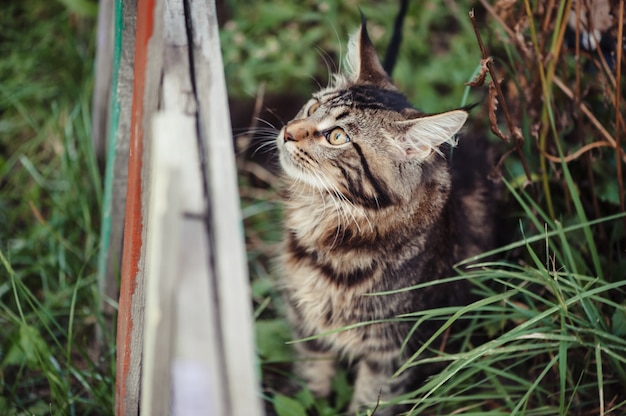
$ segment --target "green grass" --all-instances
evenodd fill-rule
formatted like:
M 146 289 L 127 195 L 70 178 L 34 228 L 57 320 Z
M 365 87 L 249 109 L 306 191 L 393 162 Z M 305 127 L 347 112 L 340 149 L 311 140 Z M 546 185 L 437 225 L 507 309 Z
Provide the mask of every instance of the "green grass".
M 451 337 L 462 345 L 461 352 L 453 354 L 440 353 L 436 358 L 420 359 L 420 351 L 406 363 L 405 367 L 436 361 L 448 363 L 446 368 L 427 382 L 409 402 L 414 403 L 415 414 L 451 414 L 460 407 L 466 407 L 476 414 L 490 410 L 489 414 L 528 415 L 610 414 L 626 407 L 626 397 L 623 392 L 626 384 L 626 325 L 626 305 L 622 302 L 626 280 L 606 281 L 591 267 L 584 268 L 575 260 L 578 255 L 572 236 L 578 231 L 593 228 L 582 218 L 578 225 L 565 229 L 557 222 L 545 221 L 545 231 L 534 238 L 526 238 L 507 247 L 509 251 L 516 246 L 523 247 L 530 262 L 493 261 L 475 265 L 462 275 L 472 282 L 479 300 L 465 307 L 450 311 L 416 313 L 416 317 L 424 315 L 447 320 L 441 331 L 454 321 L 461 319 L 468 321 L 467 329 Z M 529 199 L 517 194 L 523 207 L 528 208 Z M 593 246 L 594 240 L 590 237 L 583 244 Z M 537 245 L 546 251 L 543 255 L 538 252 Z M 612 221 L 623 219 L 623 215 L 617 215 Z M 422 350 L 431 348 L 427 342 Z
M 100 415 L 112 413 L 114 352 L 112 341 L 101 351 L 94 342 L 94 334 L 101 321 L 98 310 L 99 298 L 95 276 L 102 184 L 91 143 L 91 101 L 94 43 L 94 18 L 76 14 L 57 2 L 13 1 L 4 6 L 0 19 L 0 56 L 0 164 L 0 415 Z

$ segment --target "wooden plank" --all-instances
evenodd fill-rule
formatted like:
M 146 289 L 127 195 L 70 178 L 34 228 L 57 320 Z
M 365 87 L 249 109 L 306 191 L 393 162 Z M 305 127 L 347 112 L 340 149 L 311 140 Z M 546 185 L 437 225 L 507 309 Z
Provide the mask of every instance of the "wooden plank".
M 170 365 L 172 353 L 174 318 L 172 314 L 176 284 L 175 274 L 179 266 L 181 215 L 181 191 L 179 187 L 181 180 L 181 158 L 178 143 L 173 139 L 180 133 L 195 136 L 193 117 L 181 120 L 163 115 L 154 119 L 153 130 L 150 181 L 150 189 L 151 199 L 149 205 L 150 212 L 147 229 L 146 250 L 145 283 L 144 334 L 142 368 L 141 413 L 156 416 L 165 416 L 169 414 L 170 404 Z
M 142 363 L 142 413 L 159 416 L 168 414 L 179 415 L 225 415 L 222 388 L 222 372 L 216 344 L 219 340 L 219 334 L 215 325 L 214 296 L 211 292 L 210 265 L 205 203 L 196 128 L 196 108 L 191 79 L 183 1 L 166 2 L 164 30 L 165 40 L 163 54 L 162 110 L 155 116 L 152 141 L 153 149 L 152 154 L 150 219 L 147 233 L 144 356 Z
M 220 335 L 218 330 L 216 310 L 216 294 L 213 289 L 209 255 L 210 249 L 206 225 L 206 221 L 187 217 L 183 225 L 184 244 L 181 255 L 181 263 L 185 265 L 178 288 L 177 299 L 177 318 L 175 355 L 172 368 L 173 396 L 173 416 L 203 415 L 228 416 L 225 410 L 228 406 L 224 388 L 223 359 L 219 345 Z M 200 169 L 196 164 L 196 174 L 200 180 Z
M 105 159 L 107 138 L 107 132 L 109 125 L 110 103 L 112 88 L 114 65 L 113 67 L 114 54 L 115 0 L 99 0 L 98 13 L 95 63 L 94 90 L 92 102 L 92 138 L 94 150 L 98 161 L 102 163 Z
M 145 249 L 144 241 L 146 229 L 143 224 L 149 220 L 146 210 L 149 191 L 144 188 L 142 178 L 149 167 L 150 144 L 149 140 L 151 115 L 157 110 L 159 85 L 162 63 L 163 0 L 138 0 L 133 71 L 133 83 L 127 191 L 124 232 L 124 250 L 123 254 L 117 330 L 117 349 L 116 414 L 126 416 L 138 416 L 139 409 L 141 362 L 143 342 L 144 273 Z
M 118 321 L 116 411 L 118 415 L 189 415 L 261 415 L 262 408 L 256 379 L 252 316 L 232 141 L 214 4 L 201 0 L 138 0 L 133 73 L 132 101 L 129 124 L 130 132 L 124 242 Z M 194 40 L 186 39 L 189 32 Z M 161 106 L 156 118 L 157 105 Z
M 98 342 L 106 349 L 110 343 L 107 338 L 114 336 L 114 320 L 119 292 L 119 281 L 121 265 L 127 182 L 128 157 L 130 134 L 130 117 L 132 100 L 134 49 L 136 12 L 136 2 L 116 0 L 114 6 L 114 30 L 110 30 L 114 37 L 114 51 L 112 61 L 100 64 L 106 68 L 109 64 L 112 71 L 111 94 L 107 133 L 108 133 L 102 218 L 100 238 L 100 250 L 98 264 L 98 281 L 102 312 L 105 319 L 106 333 L 97 333 Z
M 243 238 L 243 228 L 240 210 L 233 144 L 229 119 L 227 97 L 219 39 L 217 18 L 214 1 L 184 0 L 187 4 L 191 29 L 192 62 L 198 103 L 199 135 L 204 151 L 204 174 L 208 194 L 213 265 L 220 320 L 221 344 L 223 351 L 226 380 L 225 387 L 229 407 L 225 409 L 226 414 L 236 416 L 254 416 L 263 413 L 256 380 L 252 313 L 250 303 L 250 292 Z

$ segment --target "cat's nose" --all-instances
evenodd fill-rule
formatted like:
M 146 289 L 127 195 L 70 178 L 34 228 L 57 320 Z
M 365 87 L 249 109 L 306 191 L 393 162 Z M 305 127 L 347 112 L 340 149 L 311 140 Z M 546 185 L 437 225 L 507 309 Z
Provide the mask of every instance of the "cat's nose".
M 290 131 L 285 128 L 284 135 L 284 140 L 285 142 L 290 141 L 296 141 L 294 137 L 290 132 Z
M 286 125 L 284 129 L 284 142 L 293 141 L 297 142 L 306 139 L 315 135 L 315 129 L 303 120 L 297 120 L 299 121 L 292 122 Z

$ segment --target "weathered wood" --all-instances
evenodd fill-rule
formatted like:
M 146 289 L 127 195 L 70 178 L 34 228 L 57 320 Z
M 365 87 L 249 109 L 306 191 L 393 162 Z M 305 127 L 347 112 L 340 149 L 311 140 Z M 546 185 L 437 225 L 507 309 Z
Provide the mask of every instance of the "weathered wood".
M 139 412 L 141 362 L 143 345 L 143 327 L 145 242 L 146 224 L 149 219 L 146 208 L 149 194 L 142 181 L 150 167 L 150 145 L 151 119 L 158 106 L 158 94 L 162 63 L 163 23 L 163 0 L 138 0 L 133 71 L 133 83 L 127 191 L 124 232 L 124 248 L 122 267 L 117 330 L 117 357 L 116 414 L 126 416 L 136 416 Z
M 121 48 L 116 48 L 115 30 L 116 18 L 115 12 L 116 5 L 114 0 L 100 0 L 98 10 L 97 36 L 96 49 L 94 83 L 94 91 L 92 99 L 92 141 L 95 154 L 99 165 L 114 163 L 106 158 L 107 139 L 111 125 L 110 115 L 114 112 L 114 99 L 117 105 L 117 97 L 113 93 L 117 86 L 117 75 L 119 59 Z M 101 246 L 99 256 L 98 285 L 100 297 L 100 309 L 105 319 L 105 327 L 97 326 L 96 331 L 96 344 L 99 352 L 105 351 L 108 344 L 106 339 L 108 335 L 112 334 L 114 309 L 108 299 L 117 299 L 117 284 L 110 288 L 106 275 L 106 267 L 108 263 L 110 251 L 110 237 L 112 178 L 109 172 L 110 168 L 107 164 L 105 174 L 103 209 L 100 238 Z
M 188 2 L 191 39 L 192 62 L 198 103 L 198 116 L 199 136 L 204 147 L 204 173 L 207 186 L 214 273 L 217 278 L 215 282 L 220 317 L 221 341 L 224 357 L 226 381 L 225 385 L 229 408 L 225 409 L 228 415 L 254 416 L 263 413 L 256 380 L 252 313 L 250 303 L 250 292 L 243 238 L 243 225 L 240 210 L 238 189 L 227 97 L 219 39 L 217 16 L 214 1 L 195 1 L 183 0 Z
M 146 258 L 146 296 L 144 358 L 142 364 L 142 413 L 159 416 L 169 414 L 184 416 L 199 414 L 224 415 L 225 401 L 222 387 L 224 378 L 221 361 L 215 299 L 211 286 L 210 251 L 206 222 L 206 206 L 203 196 L 200 163 L 197 143 L 196 118 L 170 110 L 159 113 L 155 121 L 153 141 L 153 180 L 151 188 L 152 199 Z M 164 84 L 170 83 L 164 78 Z
M 114 3 L 113 17 L 115 29 L 110 31 L 114 36 L 113 60 L 107 61 L 103 58 L 97 65 L 96 73 L 111 71 L 110 107 L 108 111 L 107 146 L 102 217 L 98 271 L 99 292 L 102 298 L 101 307 L 107 329 L 105 334 L 98 333 L 99 342 L 105 347 L 109 344 L 107 338 L 112 337 L 117 300 L 119 295 L 119 283 L 121 266 L 127 182 L 128 157 L 130 134 L 130 117 L 132 100 L 136 2 L 117 0 Z M 105 116 L 100 115 L 102 121 Z
M 120 415 L 183 415 L 254 416 L 263 414 L 255 371 L 252 315 L 232 141 L 214 4 L 203 0 L 138 0 L 128 168 L 128 183 L 118 325 L 118 345 L 116 413 Z
M 216 310 L 215 294 L 210 283 L 214 279 L 210 266 L 210 252 L 203 187 L 196 129 L 196 118 L 186 114 L 179 108 L 159 112 L 153 122 L 150 220 L 148 224 L 146 260 L 144 356 L 142 366 L 141 412 L 157 416 L 173 415 L 228 415 L 224 411 L 226 404 L 223 389 L 224 378 Z M 186 96 L 184 89 L 174 89 L 185 82 L 169 72 L 165 63 L 163 88 L 170 92 L 166 101 L 181 103 L 180 99 Z
M 146 261 L 146 296 L 143 370 L 142 374 L 141 411 L 151 415 L 179 415 L 207 414 L 222 415 L 224 407 L 220 359 L 216 345 L 220 338 L 216 322 L 217 317 L 211 307 L 214 297 L 210 284 L 211 276 L 206 217 L 206 210 L 196 127 L 196 104 L 193 92 L 183 4 L 179 1 L 171 1 L 165 8 L 163 78 L 161 89 L 161 111 L 155 116 L 152 143 L 152 152 L 150 220 L 148 227 Z
M 177 283 L 175 277 L 178 267 L 181 236 L 179 231 L 181 227 L 181 191 L 179 187 L 181 180 L 181 160 L 178 143 L 174 140 L 180 134 L 184 140 L 186 134 L 194 135 L 193 118 L 181 119 L 164 116 L 155 118 L 153 126 L 152 149 L 150 180 L 149 186 L 151 197 L 149 205 L 150 215 L 147 225 L 146 256 L 145 276 L 148 277 L 145 282 L 144 334 L 141 391 L 141 413 L 156 416 L 165 416 L 169 414 L 170 404 L 170 364 L 172 357 L 173 332 L 175 316 L 172 314 Z
M 223 373 L 223 358 L 219 344 L 220 338 L 218 320 L 215 310 L 217 296 L 211 284 L 212 278 L 210 266 L 210 248 L 205 219 L 187 217 L 183 225 L 183 238 L 185 243 L 182 247 L 181 260 L 186 272 L 182 274 L 177 293 L 177 326 L 174 334 L 176 339 L 175 356 L 172 364 L 173 402 L 173 416 L 181 416 L 207 414 L 228 416 Z M 200 169 L 196 171 L 200 180 Z
M 107 136 L 107 131 L 109 127 L 110 103 L 113 77 L 114 39 L 115 17 L 115 0 L 99 0 L 98 13 L 95 63 L 94 86 L 94 90 L 92 102 L 92 137 L 93 147 L 98 161 L 101 162 L 105 160 Z

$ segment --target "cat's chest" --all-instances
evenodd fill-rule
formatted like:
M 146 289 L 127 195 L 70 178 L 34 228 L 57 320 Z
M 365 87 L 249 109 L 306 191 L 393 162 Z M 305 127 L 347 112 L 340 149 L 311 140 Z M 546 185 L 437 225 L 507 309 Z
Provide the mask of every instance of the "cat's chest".
M 382 272 L 378 266 L 369 267 L 358 284 L 351 285 L 338 283 L 332 273 L 342 273 L 329 266 L 311 262 L 293 255 L 286 255 L 283 260 L 283 265 L 286 278 L 284 282 L 289 304 L 295 311 L 297 324 L 301 329 L 301 334 L 325 334 L 325 339 L 336 348 L 354 352 L 363 347 L 363 342 L 367 337 L 365 327 L 344 330 L 349 326 L 374 320 L 374 316 L 381 314 L 370 295 L 376 283 L 382 276 Z M 346 261 L 339 270 L 353 270 L 364 265 L 354 262 Z
M 381 283 L 388 279 L 395 263 L 403 261 L 405 255 L 401 252 L 390 248 L 381 232 L 381 219 L 355 212 L 337 211 L 334 206 L 322 206 L 318 203 L 304 204 L 300 201 L 290 200 L 286 211 L 285 224 L 286 229 L 282 259 L 283 276 L 288 302 L 294 313 L 293 321 L 299 328 L 300 336 L 321 335 L 332 346 L 345 352 L 356 353 L 366 347 L 367 341 L 375 337 L 372 332 L 374 327 L 365 323 L 395 316 L 397 311 L 372 293 L 382 290 Z

